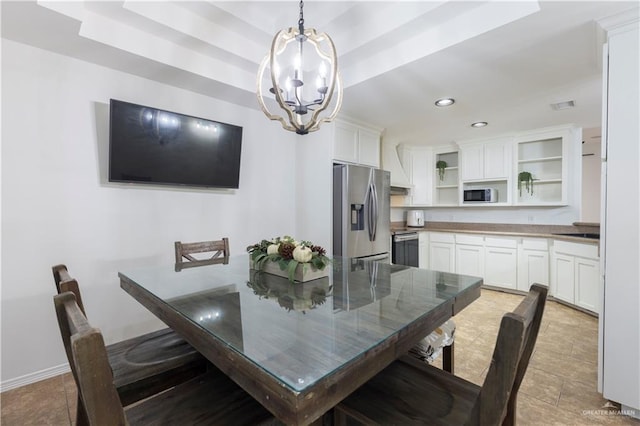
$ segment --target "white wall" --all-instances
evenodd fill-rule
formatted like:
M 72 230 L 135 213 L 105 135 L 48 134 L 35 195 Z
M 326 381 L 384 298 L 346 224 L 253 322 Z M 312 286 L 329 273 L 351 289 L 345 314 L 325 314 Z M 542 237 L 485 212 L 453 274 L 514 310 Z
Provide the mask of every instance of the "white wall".
M 581 221 L 600 223 L 601 197 L 601 128 L 591 128 L 583 130 L 582 161 L 582 198 Z
M 192 241 L 229 236 L 232 254 L 244 253 L 246 246 L 258 240 L 297 232 L 295 176 L 297 135 L 283 130 L 278 123 L 269 121 L 260 112 L 2 39 L 2 288 L 1 299 L 2 365 L 1 378 L 3 389 L 19 384 L 23 378 L 47 374 L 66 362 L 51 299 L 55 291 L 50 267 L 63 262 L 80 282 L 89 319 L 102 330 L 108 343 L 159 327 L 160 323 L 120 288 L 116 271 L 136 265 L 173 262 L 173 241 Z M 108 105 L 110 97 L 244 126 L 240 189 L 232 191 L 175 189 L 120 185 L 107 183 L 108 141 Z

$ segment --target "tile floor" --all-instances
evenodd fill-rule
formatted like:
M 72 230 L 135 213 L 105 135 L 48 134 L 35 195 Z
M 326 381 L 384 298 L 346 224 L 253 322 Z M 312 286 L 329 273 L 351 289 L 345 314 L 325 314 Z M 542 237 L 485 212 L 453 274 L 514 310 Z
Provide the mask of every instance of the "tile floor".
M 619 415 L 615 408 L 603 408 L 607 402 L 596 392 L 597 368 L 597 319 L 557 303 L 549 302 L 545 311 L 538 341 L 519 395 L 518 404 L 518 424 L 523 425 L 640 425 L 640 421 Z M 455 360 L 456 374 L 480 385 L 489 364 L 501 316 L 514 308 L 523 297 L 489 290 L 483 290 L 481 298 L 468 307 L 456 317 L 457 329 Z M 70 425 L 75 413 L 76 389 L 69 373 L 0 394 L 1 414 L 0 422 L 3 426 L 54 425 Z

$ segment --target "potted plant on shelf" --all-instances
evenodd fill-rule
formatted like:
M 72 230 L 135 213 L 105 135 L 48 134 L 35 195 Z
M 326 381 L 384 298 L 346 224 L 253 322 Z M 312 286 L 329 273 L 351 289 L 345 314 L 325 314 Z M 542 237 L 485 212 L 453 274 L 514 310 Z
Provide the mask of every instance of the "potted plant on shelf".
M 436 167 L 438 171 L 440 181 L 442 181 L 444 180 L 445 172 L 446 167 L 447 169 L 447 165 L 446 161 L 440 160 L 436 162 Z
M 531 173 L 526 171 L 523 171 L 518 174 L 518 187 L 520 196 L 522 196 L 522 186 L 525 186 L 527 192 L 531 195 L 533 195 L 533 183 L 534 179 Z

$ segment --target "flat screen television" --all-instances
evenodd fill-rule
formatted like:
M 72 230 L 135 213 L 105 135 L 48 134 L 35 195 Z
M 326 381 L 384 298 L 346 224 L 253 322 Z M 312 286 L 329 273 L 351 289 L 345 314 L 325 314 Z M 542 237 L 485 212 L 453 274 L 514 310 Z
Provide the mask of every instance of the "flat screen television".
M 241 156 L 242 127 L 112 99 L 110 100 L 110 110 L 109 181 L 146 184 L 223 188 L 238 188 Z

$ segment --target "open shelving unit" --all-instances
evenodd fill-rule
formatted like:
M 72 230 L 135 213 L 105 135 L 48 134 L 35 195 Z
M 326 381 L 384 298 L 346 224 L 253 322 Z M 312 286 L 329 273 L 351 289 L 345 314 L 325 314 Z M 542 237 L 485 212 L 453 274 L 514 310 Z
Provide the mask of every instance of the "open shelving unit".
M 517 148 L 517 173 L 515 177 L 516 203 L 520 205 L 558 205 L 564 202 L 565 195 L 563 190 L 564 186 L 564 153 L 562 136 L 553 138 L 519 142 Z M 533 178 L 532 192 L 528 192 L 524 187 L 518 191 L 518 175 L 524 171 L 531 173 Z
M 450 152 L 443 152 L 435 154 L 434 166 L 439 161 L 445 161 L 447 164 L 443 178 L 441 181 L 438 173 L 438 169 L 434 167 L 434 198 L 433 202 L 434 206 L 459 206 L 459 158 L 457 150 Z

